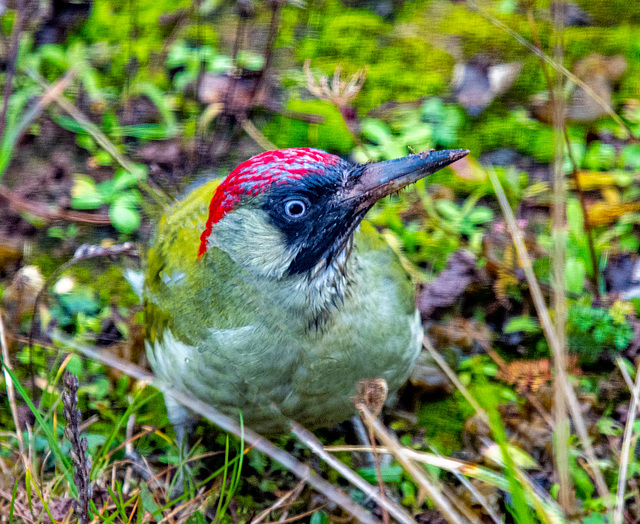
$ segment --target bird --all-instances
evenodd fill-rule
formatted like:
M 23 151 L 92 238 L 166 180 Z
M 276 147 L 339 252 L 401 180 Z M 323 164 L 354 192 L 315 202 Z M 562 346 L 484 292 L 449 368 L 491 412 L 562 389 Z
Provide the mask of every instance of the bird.
M 385 379 L 391 395 L 403 385 L 421 349 L 423 334 L 420 316 L 415 306 L 414 287 L 399 258 L 372 225 L 362 219 L 376 202 L 469 154 L 465 149 L 429 151 L 377 163 L 357 164 L 316 148 L 291 148 L 264 152 L 241 163 L 221 181 L 207 181 L 176 202 L 159 220 L 144 263 L 143 297 L 145 320 L 145 343 L 149 362 L 156 376 L 166 385 L 189 394 L 230 416 L 241 417 L 243 424 L 266 436 L 286 432 L 289 418 L 311 429 L 334 426 L 355 414 L 352 399 L 362 379 Z M 166 396 L 167 413 L 180 441 L 198 419 L 191 410 Z

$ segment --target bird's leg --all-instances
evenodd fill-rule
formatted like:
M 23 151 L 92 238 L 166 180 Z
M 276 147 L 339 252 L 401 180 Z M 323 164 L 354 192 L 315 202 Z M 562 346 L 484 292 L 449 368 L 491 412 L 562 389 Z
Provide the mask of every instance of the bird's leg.
M 179 456 L 176 474 L 172 482 L 171 497 L 174 498 L 188 490 L 187 481 L 188 474 L 185 478 L 184 473 L 189 471 L 186 461 L 188 454 L 188 440 L 197 419 L 191 411 L 182 404 L 169 396 L 165 396 L 165 401 L 168 417 L 174 428 L 178 448 Z

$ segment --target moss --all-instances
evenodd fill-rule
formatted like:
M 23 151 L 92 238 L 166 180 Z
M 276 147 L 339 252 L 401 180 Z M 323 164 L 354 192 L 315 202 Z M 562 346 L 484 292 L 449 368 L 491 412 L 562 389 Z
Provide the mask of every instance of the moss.
M 473 124 L 473 133 L 465 133 L 464 143 L 465 147 L 471 150 L 474 155 L 501 148 L 512 148 L 532 156 L 540 162 L 551 162 L 554 152 L 553 128 L 528 117 L 525 111 L 507 111 L 501 107 L 492 112 L 488 111 L 483 114 L 480 120 Z
M 615 26 L 627 22 L 640 22 L 640 3 L 635 1 L 623 0 L 576 0 L 576 4 L 580 6 L 592 16 L 595 25 Z
M 102 303 L 107 304 L 111 302 L 114 298 L 118 298 L 118 306 L 130 307 L 139 305 L 140 300 L 127 281 L 123 276 L 120 267 L 112 266 L 105 271 L 94 277 L 95 281 L 95 287 L 98 291 L 99 296 Z
M 323 124 L 313 124 L 284 117 L 278 115 L 261 130 L 265 136 L 280 148 L 289 147 L 316 147 L 324 150 L 346 154 L 354 147 L 354 141 L 339 111 L 330 103 L 318 100 L 303 101 L 295 98 L 287 104 L 287 110 L 296 111 L 321 116 L 325 119 Z
M 454 451 L 463 448 L 462 435 L 467 419 L 473 415 L 473 410 L 457 390 L 456 393 L 441 400 L 424 402 L 421 406 L 418 416 L 418 424 L 425 429 L 425 438 L 427 442 L 433 445 L 443 454 L 449 455 Z
M 512 36 L 502 30 L 479 14 L 471 11 L 463 5 L 456 5 L 452 4 L 439 20 L 427 20 L 423 29 L 446 35 L 452 35 L 460 38 L 464 56 L 468 58 L 482 53 L 498 57 L 503 61 L 510 61 L 522 59 L 530 54 L 529 50 L 515 41 Z M 526 17 L 512 15 L 500 17 L 505 24 L 527 40 L 532 41 L 530 28 Z M 543 46 L 547 45 L 548 24 L 538 22 L 538 28 Z
M 133 9 L 130 0 L 96 0 L 92 6 L 90 17 L 76 38 L 88 45 L 111 46 L 117 52 L 104 52 L 105 59 L 102 65 L 108 74 L 104 78 L 113 86 L 124 86 L 127 73 L 127 67 L 134 59 L 140 79 L 148 80 L 147 67 L 154 64 L 154 59 L 161 51 L 165 42 L 173 30 L 173 24 L 160 23 L 161 19 L 180 9 L 189 7 L 191 3 L 186 0 L 138 0 Z M 203 28 L 199 34 L 207 34 Z
M 296 54 L 299 60 L 312 59 L 312 66 L 329 75 L 333 74 L 336 66 L 341 66 L 346 76 L 365 66 L 370 66 L 367 79 L 361 92 L 354 102 L 361 116 L 384 102 L 414 100 L 421 97 L 443 92 L 447 87 L 454 61 L 448 53 L 435 47 L 414 32 L 402 30 L 396 31 L 394 25 L 383 20 L 368 10 L 337 8 L 328 2 L 325 10 L 316 15 L 310 14 L 309 35 L 298 44 Z

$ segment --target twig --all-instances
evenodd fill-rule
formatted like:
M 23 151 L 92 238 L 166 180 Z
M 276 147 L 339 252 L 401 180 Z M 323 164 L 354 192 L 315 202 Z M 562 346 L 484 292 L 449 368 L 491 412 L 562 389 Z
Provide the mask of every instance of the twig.
M 60 220 L 97 225 L 108 225 L 112 223 L 107 215 L 64 210 L 59 206 L 52 206 L 42 203 L 34 202 L 24 199 L 8 188 L 4 185 L 0 185 L 0 196 L 8 201 L 10 205 L 10 209 L 18 213 L 26 213 L 45 220 Z
M 393 454 L 396 459 L 419 486 L 426 491 L 429 497 L 439 510 L 444 518 L 449 522 L 455 524 L 463 524 L 464 522 L 460 516 L 453 508 L 449 502 L 442 494 L 435 485 L 430 482 L 422 470 L 418 467 L 402 453 L 402 446 L 388 433 L 377 419 L 373 415 L 364 404 L 360 403 L 355 406 L 361 414 L 366 425 L 374 430 L 377 437 Z
M 79 261 L 107 255 L 114 255 L 137 256 L 137 251 L 134 242 L 126 242 L 123 244 L 114 246 L 107 248 L 87 244 L 83 244 L 77 248 L 72 258 L 55 269 L 47 279 L 38 293 L 34 302 L 33 311 L 27 346 L 31 347 L 35 336 L 36 322 L 39 304 L 48 291 L 50 284 L 61 273 Z M 32 384 L 32 390 L 35 391 L 35 379 Z
M 398 522 L 406 524 L 415 524 L 415 520 L 400 507 L 387 499 L 381 499 L 378 494 L 375 487 L 368 483 L 344 464 L 334 457 L 325 451 L 324 447 L 320 441 L 310 432 L 298 424 L 292 421 L 291 424 L 291 432 L 315 454 L 360 490 L 367 496 L 375 500 L 378 505 L 387 509 L 389 512 Z
M 257 77 L 251 93 L 251 101 L 255 98 L 259 91 L 270 67 L 273 57 L 275 40 L 277 36 L 280 20 L 280 15 L 282 4 L 282 0 L 271 0 L 271 5 L 272 13 L 269 30 L 265 53 L 265 62 Z
M 26 472 L 29 468 L 29 463 L 26 455 L 24 442 L 20 425 L 17 409 L 15 392 L 13 382 L 10 376 L 4 368 L 12 369 L 10 362 L 4 324 L 1 313 L 0 316 L 0 343 L 1 349 L 3 370 L 9 403 L 16 430 L 16 437 L 18 441 L 19 450 L 24 466 Z
M 543 296 L 533 270 L 530 258 L 505 193 L 495 172 L 489 168 L 488 174 L 494 189 L 504 217 L 509 227 L 516 250 L 528 283 L 535 307 L 546 338 L 550 347 L 553 352 L 561 351 L 558 338 Z M 577 398 L 567 376 L 566 369 L 560 367 L 555 370 L 559 376 L 558 380 L 563 389 L 577 433 L 584 448 L 588 463 L 592 470 L 599 494 L 604 500 L 606 504 L 610 504 L 609 499 L 609 491 L 599 466 L 597 457 L 589 438 L 589 434 L 584 421 Z
M 623 520 L 625 492 L 625 487 L 627 479 L 627 474 L 631 450 L 631 445 L 633 434 L 633 428 L 637 413 L 638 406 L 640 402 L 640 366 L 637 367 L 635 384 L 631 390 L 632 395 L 628 411 L 621 450 L 620 462 L 616 495 L 616 504 L 613 521 L 614 524 L 622 524 Z M 616 361 L 624 377 L 629 379 L 627 370 L 621 358 L 617 358 Z
M 268 508 L 267 508 L 250 521 L 250 524 L 260 524 L 270 513 L 283 505 L 290 499 L 295 500 L 303 489 L 305 485 L 304 481 L 300 481 L 293 490 L 289 491 L 281 497 L 273 504 Z
M 326 504 L 325 505 L 309 510 L 293 517 L 288 518 L 280 520 L 276 522 L 266 523 L 269 524 L 283 524 L 288 523 L 295 522 L 305 517 L 312 515 L 318 511 L 318 510 L 323 508 Z
M 170 388 L 162 382 L 156 380 L 152 374 L 133 364 L 117 357 L 85 345 L 81 345 L 68 337 L 57 332 L 52 334 L 56 340 L 94 360 L 120 371 L 138 380 L 152 385 L 181 403 L 187 406 L 194 412 L 206 418 L 223 430 L 238 436 L 243 432 L 237 421 L 223 414 L 211 406 L 183 392 Z M 250 429 L 244 427 L 244 440 L 280 464 L 349 513 L 365 524 L 378 524 L 378 520 L 355 503 L 341 490 L 330 484 L 316 474 L 313 470 Z M 362 479 L 356 473 L 349 470 L 352 477 Z M 410 518 L 402 522 L 414 523 Z M 376 490 L 365 482 L 373 491 L 376 496 Z

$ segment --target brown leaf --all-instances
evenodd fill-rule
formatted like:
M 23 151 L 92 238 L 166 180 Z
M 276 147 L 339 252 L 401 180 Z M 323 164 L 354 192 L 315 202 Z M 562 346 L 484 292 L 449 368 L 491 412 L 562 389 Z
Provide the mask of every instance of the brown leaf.
M 429 318 L 434 312 L 438 308 L 451 306 L 464 292 L 471 283 L 481 281 L 480 273 L 476 268 L 476 260 L 474 255 L 466 251 L 458 251 L 450 257 L 446 269 L 442 271 L 438 277 L 421 291 L 417 299 L 417 306 L 424 318 Z

